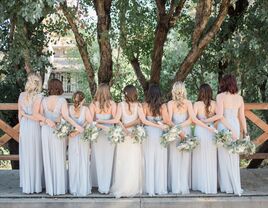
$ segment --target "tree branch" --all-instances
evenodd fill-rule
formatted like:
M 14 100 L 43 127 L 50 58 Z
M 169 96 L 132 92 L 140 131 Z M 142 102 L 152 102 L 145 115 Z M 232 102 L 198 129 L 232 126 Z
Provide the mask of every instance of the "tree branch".
M 192 40 L 192 46 L 195 47 L 198 43 L 208 23 L 209 17 L 210 19 L 212 4 L 212 0 L 199 0 L 196 13 L 196 25 L 193 33 Z
M 174 82 L 175 81 L 184 81 L 187 76 L 192 69 L 193 66 L 201 55 L 206 46 L 210 43 L 215 36 L 219 30 L 227 14 L 229 5 L 230 5 L 230 0 L 222 0 L 219 13 L 216 19 L 209 30 L 208 31 L 205 35 L 203 35 L 198 42 L 196 40 L 196 45 L 194 45 L 180 66 L 180 67 L 175 76 Z M 199 27 L 201 26 L 200 24 Z
M 173 15 L 173 18 L 176 19 L 180 16 L 182 10 L 186 1 L 187 0 L 180 0 L 177 6 Z
M 146 92 L 148 89 L 148 82 L 145 77 L 142 71 L 140 66 L 139 59 L 137 57 L 133 57 L 130 61 L 131 64 L 139 81 L 142 87 L 144 92 Z

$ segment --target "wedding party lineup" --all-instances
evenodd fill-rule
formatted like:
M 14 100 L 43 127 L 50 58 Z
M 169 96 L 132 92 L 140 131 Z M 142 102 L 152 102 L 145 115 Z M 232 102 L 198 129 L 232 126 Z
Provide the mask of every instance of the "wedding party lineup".
M 126 85 L 122 91 L 122 102 L 116 103 L 111 96 L 109 84 L 103 83 L 99 85 L 90 104 L 85 104 L 85 94 L 81 91 L 75 91 L 69 104 L 63 96 L 63 86 L 61 80 L 51 78 L 48 82 L 48 89 L 46 94 L 42 93 L 42 79 L 38 73 L 30 72 L 28 76 L 24 91 L 20 94 L 18 102 L 18 114 L 20 126 L 19 160 L 20 164 L 20 185 L 22 192 L 27 194 L 40 193 L 45 190 L 46 194 L 53 196 L 69 193 L 75 196 L 86 196 L 92 194 L 92 188 L 97 187 L 99 194 L 110 194 L 117 198 L 124 197 L 132 197 L 142 194 L 150 196 L 172 194 L 188 195 L 191 190 L 201 192 L 205 194 L 215 194 L 223 192 L 240 196 L 243 192 L 240 178 L 239 155 L 244 154 L 250 155 L 255 153 L 255 145 L 250 141 L 244 111 L 244 99 L 239 94 L 236 77 L 230 74 L 224 75 L 219 82 L 219 91 L 214 102 L 210 85 L 203 83 L 197 93 L 197 100 L 191 102 L 187 97 L 187 86 L 182 82 L 178 81 L 173 84 L 168 102 L 164 102 L 160 87 L 155 83 L 150 84 L 143 100 L 139 100 L 138 89 L 133 85 Z

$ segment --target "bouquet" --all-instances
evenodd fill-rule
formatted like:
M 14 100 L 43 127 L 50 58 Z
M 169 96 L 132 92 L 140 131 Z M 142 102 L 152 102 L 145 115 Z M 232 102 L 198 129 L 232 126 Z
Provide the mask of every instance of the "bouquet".
M 92 124 L 87 125 L 81 137 L 82 140 L 86 141 L 97 142 L 97 139 L 99 135 L 100 129 L 96 127 L 96 126 L 94 123 Z
M 64 139 L 68 137 L 71 132 L 75 130 L 75 128 L 69 123 L 63 119 L 62 118 L 59 124 L 58 122 L 53 132 L 59 139 Z
M 108 139 L 112 144 L 116 144 L 124 142 L 125 137 L 125 133 L 123 128 L 119 125 L 116 125 L 112 127 L 109 130 Z
M 132 135 L 134 139 L 134 143 L 137 143 L 142 144 L 142 143 L 147 137 L 146 131 L 144 127 L 140 125 L 138 125 L 134 127 L 131 133 L 132 133 Z
M 235 141 L 232 141 L 227 147 L 230 153 L 237 154 L 242 154 L 251 155 L 255 153 L 256 149 L 256 147 L 254 143 L 250 141 L 250 137 L 248 135 L 247 137 L 243 139 L 239 139 Z
M 222 130 L 216 133 L 214 138 L 215 144 L 219 147 L 224 147 L 222 146 L 226 147 L 233 141 L 232 138 L 232 133 L 228 130 Z
M 199 144 L 199 139 L 198 141 L 197 137 L 191 137 L 187 135 L 185 139 L 181 140 L 177 145 L 176 148 L 180 151 L 191 151 L 195 149 Z
M 176 139 L 180 139 L 180 136 L 179 135 L 182 131 L 180 126 L 178 125 L 176 125 L 172 127 L 164 133 L 163 134 L 161 138 L 160 139 L 160 144 L 164 146 L 165 147 L 167 147 L 169 143 L 170 143 L 176 140 Z

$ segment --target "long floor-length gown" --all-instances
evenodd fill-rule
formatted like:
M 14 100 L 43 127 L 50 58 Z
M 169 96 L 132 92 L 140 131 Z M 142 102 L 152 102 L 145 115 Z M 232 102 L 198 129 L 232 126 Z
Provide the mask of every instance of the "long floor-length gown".
M 42 191 L 43 171 L 42 147 L 41 140 L 41 131 L 40 122 L 32 120 L 25 117 L 22 117 L 20 121 L 20 141 L 19 145 L 20 171 L 20 187 L 22 187 L 22 193 L 38 193 Z M 41 95 L 36 95 L 30 100 L 26 102 L 25 98 L 26 94 L 21 92 L 19 99 L 20 105 L 22 106 L 22 110 L 28 115 L 32 115 L 33 111 L 33 104 L 36 99 L 41 99 Z
M 54 129 L 47 125 L 43 125 L 42 128 L 42 144 L 43 156 L 44 168 L 45 178 L 46 192 L 50 195 L 56 195 L 65 194 L 67 190 L 67 181 L 66 158 L 66 139 L 59 139 L 54 133 Z M 67 101 L 63 98 L 59 96 L 56 105 L 53 111 L 48 110 L 47 103 L 48 98 L 43 98 L 42 104 L 44 111 L 44 116 L 49 119 L 53 121 L 57 121 L 61 116 L 61 112 L 62 104 Z
M 81 140 L 81 134 L 77 136 L 69 139 L 68 155 L 69 167 L 69 190 L 71 194 L 78 196 L 85 196 L 91 193 L 91 187 L 90 164 L 90 142 Z M 86 107 L 82 106 L 79 117 L 76 117 L 73 112 L 74 112 L 74 109 L 72 105 L 70 108 L 70 114 L 71 118 L 75 121 L 82 127 L 86 120 Z
M 145 175 L 144 184 L 145 192 L 152 196 L 156 194 L 167 194 L 167 148 L 163 147 L 160 143 L 160 138 L 163 132 L 160 128 L 149 126 L 145 127 L 147 133 L 147 137 L 143 143 L 144 161 L 144 169 Z M 147 116 L 147 120 L 154 122 L 155 118 L 151 116 Z
M 173 141 L 169 146 L 169 151 L 168 178 L 168 182 L 169 188 L 172 193 L 179 194 L 179 193 L 184 194 L 188 194 L 191 186 L 191 152 L 183 151 L 179 151 L 176 147 L 177 141 Z M 186 113 L 174 113 L 172 119 L 174 124 L 178 124 L 182 123 L 188 119 L 188 114 Z M 187 135 L 191 135 L 191 130 L 190 126 L 183 128 L 183 130 Z
M 195 125 L 195 135 L 198 139 L 200 143 L 194 150 L 192 156 L 192 190 L 198 190 L 204 193 L 209 194 L 217 194 L 217 147 L 213 141 L 214 133 L 209 131 L 209 130 L 198 125 Z M 206 119 L 205 115 L 198 115 L 198 119 Z
M 243 191 L 241 188 L 240 173 L 239 159 L 239 155 L 237 154 L 229 153 L 227 149 L 223 147 L 219 147 L 218 150 L 219 173 L 219 183 L 221 192 L 232 193 L 234 193 L 238 195 L 241 195 Z M 228 108 L 224 110 L 224 116 L 231 126 L 236 130 L 236 133 L 239 137 L 240 133 L 240 126 L 238 118 L 238 109 L 234 109 Z M 219 123 L 218 128 L 219 132 L 220 131 L 227 128 L 221 123 Z
M 118 198 L 123 196 L 128 197 L 134 196 L 142 193 L 142 173 L 143 165 L 142 156 L 141 145 L 133 142 L 133 138 L 130 136 L 126 136 L 124 142 L 117 145 L 115 158 L 114 169 L 113 186 L 112 184 L 111 192 Z M 122 107 L 122 121 L 124 124 L 135 120 L 138 118 L 138 103 L 136 106 L 134 111 L 132 115 L 128 115 L 125 110 L 125 106 L 124 103 L 121 103 Z
M 107 132 L 103 131 L 101 131 L 97 139 L 97 142 L 92 144 L 94 149 L 93 154 L 94 154 L 95 166 L 96 170 L 91 170 L 96 172 L 98 189 L 99 192 L 107 194 L 110 190 L 112 177 L 113 163 L 115 145 L 110 143 L 109 141 Z M 96 114 L 96 119 L 99 120 L 108 120 L 112 118 L 112 114 Z M 105 125 L 108 126 L 110 125 Z

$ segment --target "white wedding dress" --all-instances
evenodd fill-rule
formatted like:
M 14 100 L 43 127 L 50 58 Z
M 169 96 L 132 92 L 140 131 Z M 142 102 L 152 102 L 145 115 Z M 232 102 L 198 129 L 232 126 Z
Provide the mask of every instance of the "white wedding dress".
M 97 142 L 92 143 L 93 153 L 93 159 L 95 163 L 93 167 L 91 167 L 96 169 L 92 170 L 92 172 L 96 174 L 95 179 L 97 181 L 93 184 L 98 186 L 98 191 L 101 193 L 108 194 L 110 191 L 111 182 L 112 178 L 112 173 L 113 165 L 114 153 L 115 145 L 111 143 L 108 139 L 108 133 L 104 131 L 100 131 L 100 133 L 97 139 Z M 96 119 L 99 120 L 108 120 L 112 118 L 112 114 L 96 114 Z M 111 126 L 109 125 L 104 125 L 107 126 Z
M 124 196 L 125 197 L 131 197 L 142 193 L 142 172 L 143 166 L 142 157 L 141 144 L 133 144 L 133 138 L 127 135 L 124 142 L 117 145 L 116 150 L 115 158 L 113 183 L 111 191 L 117 198 Z M 125 110 L 126 105 L 124 102 L 119 104 L 122 106 L 122 115 L 121 119 L 123 123 L 127 123 L 136 120 L 138 117 L 138 104 L 136 104 L 135 109 L 132 115 L 128 115 Z

